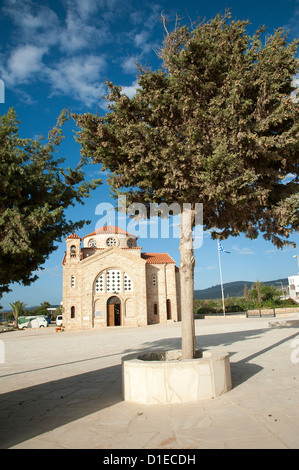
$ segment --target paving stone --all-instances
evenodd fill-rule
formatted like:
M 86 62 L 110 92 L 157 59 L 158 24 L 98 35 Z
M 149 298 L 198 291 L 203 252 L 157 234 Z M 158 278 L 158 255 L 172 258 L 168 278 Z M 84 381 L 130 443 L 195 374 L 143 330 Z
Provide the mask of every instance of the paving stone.
M 147 327 L 73 331 L 56 334 L 55 328 L 33 331 L 1 333 L 1 337 L 6 347 L 6 363 L 0 365 L 1 392 L 0 399 L 0 448 L 51 449 L 210 449 L 284 449 L 299 449 L 299 364 L 291 361 L 293 339 L 299 338 L 299 327 L 290 326 L 270 329 L 268 319 L 258 318 L 239 319 L 228 318 L 211 320 L 196 320 L 197 343 L 202 347 L 229 352 L 233 382 L 233 390 L 219 397 L 190 404 L 160 405 L 140 405 L 123 401 L 121 375 L 121 357 L 129 353 L 162 349 L 177 349 L 180 342 L 181 323 L 153 325 Z

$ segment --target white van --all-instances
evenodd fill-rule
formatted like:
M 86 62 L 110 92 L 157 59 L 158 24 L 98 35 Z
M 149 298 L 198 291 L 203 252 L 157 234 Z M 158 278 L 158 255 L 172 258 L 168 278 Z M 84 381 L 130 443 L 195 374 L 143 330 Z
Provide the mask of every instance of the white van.
M 58 326 L 62 326 L 63 318 L 63 316 L 61 315 L 57 315 L 56 320 L 56 325 Z
M 43 316 L 22 316 L 18 318 L 18 327 L 19 329 L 32 328 L 37 328 L 46 327 L 48 326 L 48 322 L 46 320 Z

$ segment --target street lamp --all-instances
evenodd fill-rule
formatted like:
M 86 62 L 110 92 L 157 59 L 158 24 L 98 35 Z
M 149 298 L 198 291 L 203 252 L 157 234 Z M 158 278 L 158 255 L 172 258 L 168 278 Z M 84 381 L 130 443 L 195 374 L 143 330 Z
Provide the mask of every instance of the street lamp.
M 299 260 L 298 253 L 297 255 L 293 255 L 293 258 L 297 258 L 298 270 L 298 275 L 299 273 Z
M 298 275 L 299 273 L 299 260 L 298 249 L 298 245 L 296 245 L 297 254 L 292 256 L 294 257 L 292 258 L 297 258 L 298 270 Z

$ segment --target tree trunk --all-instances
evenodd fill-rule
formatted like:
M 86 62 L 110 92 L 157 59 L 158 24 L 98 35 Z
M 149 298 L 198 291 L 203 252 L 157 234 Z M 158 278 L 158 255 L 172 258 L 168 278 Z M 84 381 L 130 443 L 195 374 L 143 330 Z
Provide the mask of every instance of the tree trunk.
M 184 204 L 181 213 L 181 225 L 180 248 L 181 259 L 180 262 L 180 274 L 181 296 L 182 335 L 182 359 L 190 359 L 194 358 L 195 352 L 195 336 L 194 313 L 194 269 L 195 263 L 194 254 L 192 229 L 195 222 L 195 214 L 190 204 Z
M 256 284 L 257 294 L 257 298 L 259 305 L 261 302 L 261 298 L 260 287 L 260 283 L 258 280 Z

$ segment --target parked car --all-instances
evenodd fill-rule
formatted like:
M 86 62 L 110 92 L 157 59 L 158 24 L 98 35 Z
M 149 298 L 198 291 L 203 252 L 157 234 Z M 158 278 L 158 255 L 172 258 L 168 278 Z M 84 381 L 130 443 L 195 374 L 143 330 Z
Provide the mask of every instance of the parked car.
M 49 325 L 51 322 L 51 320 L 48 316 L 44 315 L 39 315 L 44 318 L 45 318 L 45 319 Z
M 43 316 L 20 316 L 18 319 L 18 327 L 19 329 L 32 328 L 37 328 L 46 327 L 48 326 L 48 322 L 46 320 Z
M 61 315 L 57 315 L 56 320 L 56 325 L 58 326 L 62 326 L 63 316 Z

